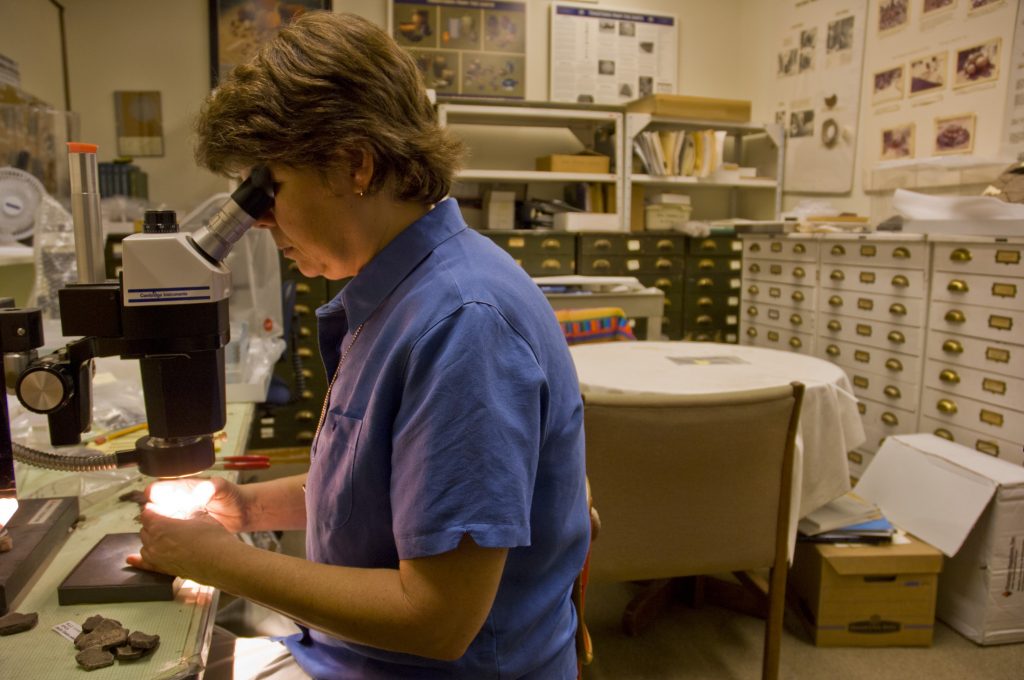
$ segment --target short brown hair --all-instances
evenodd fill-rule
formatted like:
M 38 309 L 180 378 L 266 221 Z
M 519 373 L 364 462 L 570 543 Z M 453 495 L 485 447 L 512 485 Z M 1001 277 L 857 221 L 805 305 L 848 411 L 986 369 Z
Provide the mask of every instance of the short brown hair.
M 324 173 L 349 161 L 349 152 L 369 148 L 374 157 L 374 175 L 367 189 L 373 194 L 392 181 L 395 199 L 432 203 L 447 195 L 463 154 L 463 144 L 447 129 L 440 127 L 414 59 L 380 28 L 355 14 L 308 12 L 287 25 L 248 62 L 235 68 L 226 81 L 209 95 L 195 125 L 198 138 L 195 152 L 197 163 L 217 173 L 228 174 L 266 162 L 321 169 Z

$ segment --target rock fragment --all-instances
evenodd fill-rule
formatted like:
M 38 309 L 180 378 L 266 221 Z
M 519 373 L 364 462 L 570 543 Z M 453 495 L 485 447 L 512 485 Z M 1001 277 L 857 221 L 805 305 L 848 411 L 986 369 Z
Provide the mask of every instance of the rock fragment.
M 38 624 L 38 614 L 34 612 L 27 614 L 12 612 L 0 618 L 0 635 L 5 636 L 12 635 L 33 629 Z

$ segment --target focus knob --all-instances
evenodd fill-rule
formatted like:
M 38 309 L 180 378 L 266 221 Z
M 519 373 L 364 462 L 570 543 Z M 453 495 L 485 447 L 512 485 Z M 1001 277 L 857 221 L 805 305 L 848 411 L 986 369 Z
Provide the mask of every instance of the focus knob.
M 17 383 L 16 392 L 20 402 L 29 410 L 36 413 L 45 414 L 53 412 L 66 405 L 73 393 L 73 384 L 69 377 L 54 366 L 36 366 L 23 373 Z

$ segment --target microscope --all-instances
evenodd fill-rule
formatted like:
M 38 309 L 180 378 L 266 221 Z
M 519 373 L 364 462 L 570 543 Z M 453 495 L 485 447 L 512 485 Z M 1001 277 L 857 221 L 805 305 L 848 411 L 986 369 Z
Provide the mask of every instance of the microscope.
M 229 339 L 228 301 L 232 276 L 222 260 L 255 220 L 274 204 L 272 179 L 266 167 L 257 167 L 206 226 L 191 234 L 178 232 L 174 211 L 146 211 L 144 232 L 124 238 L 120 281 L 105 280 L 95 144 L 68 144 L 78 279 L 58 292 L 62 335 L 75 338 L 55 351 L 40 356 L 38 349 L 44 345 L 41 311 L 37 309 L 0 308 L 0 353 L 4 358 L 4 371 L 0 372 L 0 530 L 17 507 L 13 460 L 47 468 L 72 471 L 97 470 L 136 465 L 144 475 L 165 478 L 194 474 L 210 467 L 215 461 L 213 437 L 226 423 L 224 348 Z M 111 356 L 139 360 L 149 434 L 136 440 L 132 449 L 111 454 L 65 456 L 12 443 L 5 391 L 9 386 L 25 409 L 47 416 L 51 444 L 56 447 L 79 444 L 81 435 L 91 427 L 93 358 Z

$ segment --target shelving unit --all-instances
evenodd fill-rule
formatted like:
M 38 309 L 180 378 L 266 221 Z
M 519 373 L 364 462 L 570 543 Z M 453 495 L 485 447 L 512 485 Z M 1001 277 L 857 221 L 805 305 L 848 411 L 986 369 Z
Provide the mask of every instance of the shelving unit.
M 437 107 L 439 122 L 444 126 L 511 126 L 519 128 L 560 128 L 569 130 L 583 148 L 591 149 L 601 146 L 598 140 L 607 140 L 605 147 L 611 159 L 611 173 L 578 173 L 480 167 L 465 168 L 456 176 L 459 182 L 541 184 L 594 183 L 613 185 L 617 210 L 622 228 L 626 229 L 623 207 L 623 164 L 622 135 L 623 113 L 615 108 L 575 107 L 571 105 L 546 106 L 540 103 L 531 103 L 526 105 L 502 104 L 439 103 Z M 535 157 L 517 159 L 521 165 L 532 167 Z
M 782 205 L 782 175 L 784 167 L 785 139 L 782 126 L 774 124 L 732 123 L 717 121 L 656 116 L 648 113 L 626 113 L 622 152 L 625 158 L 632 159 L 634 140 L 642 132 L 649 130 L 702 130 L 711 129 L 725 131 L 727 135 L 726 156 L 722 161 L 757 167 L 758 178 L 725 181 L 712 177 L 701 178 L 688 176 L 659 176 L 633 172 L 633 162 L 627 162 L 624 167 L 624 199 L 621 208 L 628 228 L 635 202 L 643 199 L 642 189 L 656 188 L 673 190 L 708 189 L 727 191 L 725 198 L 714 201 L 715 205 L 703 206 L 693 196 L 694 218 L 706 220 L 737 218 L 768 220 L 778 219 Z M 745 201 L 744 195 L 746 191 L 768 192 L 768 198 L 757 201 Z M 765 143 L 753 145 L 755 139 Z

